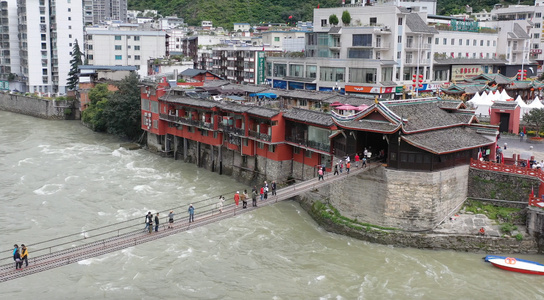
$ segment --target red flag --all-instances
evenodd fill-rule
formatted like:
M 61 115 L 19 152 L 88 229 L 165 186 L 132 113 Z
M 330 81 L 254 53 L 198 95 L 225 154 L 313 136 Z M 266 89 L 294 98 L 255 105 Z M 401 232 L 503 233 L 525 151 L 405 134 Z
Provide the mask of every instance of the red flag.
M 317 7 L 319 10 L 320 6 L 319 3 L 318 3 Z
M 530 197 L 534 197 L 534 189 L 533 186 L 531 192 Z
M 293 17 L 291 14 L 288 18 L 288 19 L 292 19 Z

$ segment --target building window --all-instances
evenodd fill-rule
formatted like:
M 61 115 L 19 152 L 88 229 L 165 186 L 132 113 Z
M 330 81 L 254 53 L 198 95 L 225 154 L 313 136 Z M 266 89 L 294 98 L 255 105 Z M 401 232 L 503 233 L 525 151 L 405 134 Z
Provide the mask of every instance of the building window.
M 450 42 L 452 44 L 450 45 L 455 45 L 455 39 L 452 38 Z
M 276 145 L 268 145 L 269 152 L 274 153 L 276 150 Z
M 402 36 L 399 35 L 398 38 L 398 43 L 402 43 Z
M 274 37 L 274 41 L 277 42 L 281 41 L 280 40 L 280 37 Z
M 88 55 L 87 58 L 88 56 L 88 60 L 93 60 L 93 55 Z
M 477 46 L 477 41 L 475 38 L 473 41 L 473 46 Z
M 89 50 L 93 50 L 93 46 L 94 45 L 90 44 L 88 45 L 87 46 L 88 51 Z
M 358 83 L 376 83 L 377 71 L 377 69 L 373 68 L 350 68 L 349 73 L 349 82 Z
M 443 38 L 443 45 L 447 45 L 447 38 Z
M 42 75 L 47 75 L 48 71 L 47 73 L 47 69 L 42 69 Z
M 140 55 L 135 55 L 134 58 L 134 60 L 140 60 Z
M 122 50 L 122 46 L 120 45 L 115 45 L 115 50 Z
M 438 45 L 439 43 L 439 38 L 435 38 L 435 45 Z
M 134 40 L 136 41 L 140 41 L 140 36 L 134 36 Z
M 470 45 L 470 41 L 468 38 L 466 41 L 466 46 L 469 46 Z
M 371 47 L 372 45 L 372 34 L 354 34 L 352 37 L 352 46 L 356 46 Z
M 401 26 L 403 25 L 403 19 L 402 18 L 398 18 L 398 25 Z
M 68 17 L 68 21 L 71 21 L 71 17 Z
M 71 12 L 71 8 L 68 8 L 68 12 Z
M 247 147 L 248 145 L 248 140 L 249 139 L 245 138 L 243 140 L 243 146 Z
M 462 46 L 463 45 L 462 40 L 463 39 L 459 39 L 459 45 Z
M 135 51 L 139 51 L 140 50 L 140 46 L 139 45 L 135 45 L 134 48 Z
M 72 34 L 69 34 L 69 38 L 72 38 Z
M 40 18 L 40 23 L 43 23 L 41 24 L 45 23 L 45 17 L 43 16 L 41 17 Z
M 122 55 L 115 55 L 115 60 L 122 60 Z
M 299 154 L 300 152 L 300 148 L 296 147 L 293 148 L 293 153 L 295 154 Z
M 539 23 L 535 23 L 534 28 L 541 28 L 541 24 Z
M 376 26 L 377 22 L 377 18 L 375 17 L 371 17 L 370 20 L 370 26 Z
M 353 58 L 372 59 L 373 57 L 373 50 L 371 49 L 364 49 L 350 48 L 348 52 L 348 58 Z
M 208 136 L 208 131 L 206 130 L 202 130 L 201 133 L 202 136 Z
M 484 46 L 484 41 L 482 40 L 480 40 L 480 46 Z
M 327 27 L 327 19 L 321 19 L 321 27 Z
M 536 39 L 540 38 L 540 34 L 538 33 L 534 33 L 534 38 Z
M 307 150 L 305 150 L 304 153 L 305 157 L 310 158 L 312 157 L 312 152 Z
M 121 40 L 121 36 L 117 36 L 117 35 L 113 38 L 116 40 Z
M 535 13 L 535 17 L 537 18 L 541 18 L 542 14 L 540 12 L 536 12 L 538 13 Z
M 302 65 L 290 64 L 289 67 L 289 76 L 299 77 L 303 77 L 303 70 L 304 66 Z
M 337 81 L 343 82 L 344 80 L 344 75 L 345 69 L 343 68 L 325 67 L 321 67 L 320 70 L 320 76 L 319 80 L 326 81 L 335 82 L 339 82 Z
M 72 26 L 70 25 L 69 24 L 68 29 L 72 29 Z
M 41 34 L 41 41 L 46 41 L 46 34 Z
M 488 39 L 487 41 L 487 45 L 489 48 L 490 44 L 490 41 Z
M 264 143 L 260 142 L 257 142 L 257 145 L 259 149 L 264 149 Z
M 309 65 L 307 66 L 306 67 L 306 78 L 311 78 L 315 79 L 316 77 L 317 70 L 317 66 L 313 65 Z

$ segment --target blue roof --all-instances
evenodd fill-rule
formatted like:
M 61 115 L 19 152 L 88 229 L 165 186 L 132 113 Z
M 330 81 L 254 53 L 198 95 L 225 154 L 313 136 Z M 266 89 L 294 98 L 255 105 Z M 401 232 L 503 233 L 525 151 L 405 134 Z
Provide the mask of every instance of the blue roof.
M 277 95 L 273 93 L 253 93 L 248 95 L 251 97 L 258 97 L 260 99 L 264 97 L 265 98 L 269 98 L 273 99 L 277 98 Z

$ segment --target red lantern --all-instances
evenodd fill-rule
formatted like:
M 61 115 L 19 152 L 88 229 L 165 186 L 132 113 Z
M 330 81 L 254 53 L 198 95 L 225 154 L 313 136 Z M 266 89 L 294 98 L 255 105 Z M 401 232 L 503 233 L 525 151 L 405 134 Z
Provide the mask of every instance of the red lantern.
M 421 84 L 419 84 L 419 87 L 422 88 L 424 86 Z
M 532 91 L 534 91 L 534 88 L 529 89 Z
M 525 69 L 524 72 L 525 73 L 528 71 Z
M 411 80 L 415 83 L 416 81 L 416 79 Z
M 413 78 L 417 77 L 416 76 L 416 74 L 413 74 Z
M 419 78 L 423 78 L 423 75 L 421 74 L 420 73 Z

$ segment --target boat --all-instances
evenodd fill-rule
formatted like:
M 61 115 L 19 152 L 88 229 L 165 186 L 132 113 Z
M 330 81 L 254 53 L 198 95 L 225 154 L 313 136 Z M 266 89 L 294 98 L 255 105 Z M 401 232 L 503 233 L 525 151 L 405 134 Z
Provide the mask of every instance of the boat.
M 516 272 L 528 274 L 544 275 L 544 264 L 528 260 L 521 259 L 517 258 L 504 256 L 489 255 L 483 258 L 487 262 L 489 262 L 496 267 L 506 270 Z

